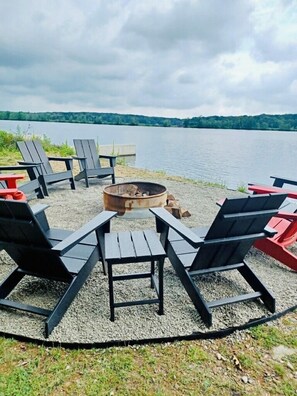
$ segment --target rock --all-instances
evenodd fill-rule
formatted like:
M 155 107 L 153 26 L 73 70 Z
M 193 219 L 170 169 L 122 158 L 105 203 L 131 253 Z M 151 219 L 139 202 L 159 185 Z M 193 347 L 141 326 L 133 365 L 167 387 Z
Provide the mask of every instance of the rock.
M 241 378 L 242 382 L 244 382 L 246 385 L 249 381 L 249 378 L 246 376 L 242 376 Z
M 186 209 L 181 208 L 181 216 L 184 217 L 190 217 L 191 215 L 191 213 Z
M 294 371 L 294 366 L 289 362 L 287 362 L 287 366 L 290 370 Z
M 278 360 L 282 359 L 283 357 L 290 356 L 296 353 L 297 351 L 296 349 L 287 347 L 283 345 L 279 345 L 279 346 L 273 348 L 272 351 L 272 355 L 273 359 Z

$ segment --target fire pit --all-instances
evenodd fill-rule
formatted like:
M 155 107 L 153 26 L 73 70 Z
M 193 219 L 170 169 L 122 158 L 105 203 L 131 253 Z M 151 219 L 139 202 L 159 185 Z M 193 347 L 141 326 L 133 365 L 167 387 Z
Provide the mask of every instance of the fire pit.
M 165 186 L 156 183 L 144 182 L 130 182 L 128 183 L 120 183 L 111 185 L 104 188 L 103 193 L 104 206 L 105 210 L 117 211 L 118 215 L 127 218 L 144 218 L 152 216 L 148 208 L 157 207 L 162 207 L 166 205 L 167 195 L 167 190 Z

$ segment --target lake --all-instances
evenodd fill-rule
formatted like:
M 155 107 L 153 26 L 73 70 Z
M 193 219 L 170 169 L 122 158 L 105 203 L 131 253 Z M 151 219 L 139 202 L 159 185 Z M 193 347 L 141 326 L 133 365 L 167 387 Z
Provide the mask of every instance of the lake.
M 173 128 L 129 126 L 119 126 L 84 124 L 56 123 L 17 121 L 0 121 L 0 129 L 13 132 L 19 130 L 30 135 L 46 135 L 54 143 L 58 144 L 66 142 L 73 146 L 72 138 L 92 138 L 101 145 L 110 144 L 136 144 L 136 152 L 135 167 L 153 170 L 161 170 L 171 175 L 177 175 L 198 180 L 221 183 L 230 188 L 237 188 L 250 182 L 273 184 L 270 175 L 279 175 L 296 178 L 297 132 L 254 131 L 234 130 Z

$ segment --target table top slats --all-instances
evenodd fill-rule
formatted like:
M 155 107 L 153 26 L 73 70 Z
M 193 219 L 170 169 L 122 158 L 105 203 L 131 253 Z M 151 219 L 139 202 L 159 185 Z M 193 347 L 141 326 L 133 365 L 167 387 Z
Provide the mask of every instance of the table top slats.
M 105 251 L 106 259 L 115 259 L 120 257 L 120 251 L 117 237 L 117 233 L 106 233 L 105 236 Z
M 133 240 L 136 256 L 137 257 L 149 257 L 151 256 L 151 252 L 149 248 L 146 240 L 142 231 L 132 231 L 131 234 Z
M 105 256 L 107 261 L 109 260 L 115 263 L 128 262 L 133 262 L 134 259 L 137 262 L 144 261 L 148 261 L 156 259 L 164 258 L 166 255 L 158 236 L 154 230 L 146 230 L 144 231 L 123 231 L 107 233 L 105 235 Z
M 145 230 L 144 233 L 146 239 L 148 243 L 151 253 L 152 256 L 164 256 L 166 255 L 164 250 L 161 244 L 160 240 L 158 236 L 154 230 Z
M 118 234 L 118 238 L 120 250 L 120 257 L 123 258 L 132 258 L 136 257 L 136 256 L 130 232 L 128 231 L 126 232 L 119 232 Z

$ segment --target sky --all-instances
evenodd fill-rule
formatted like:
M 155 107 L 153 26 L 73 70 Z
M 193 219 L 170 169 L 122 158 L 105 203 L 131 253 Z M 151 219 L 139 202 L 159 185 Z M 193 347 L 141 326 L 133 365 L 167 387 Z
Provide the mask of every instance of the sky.
M 297 81 L 297 0 L 49 0 L 0 0 L 0 111 L 89 111 L 185 118 L 215 115 L 243 115 L 296 113 Z

